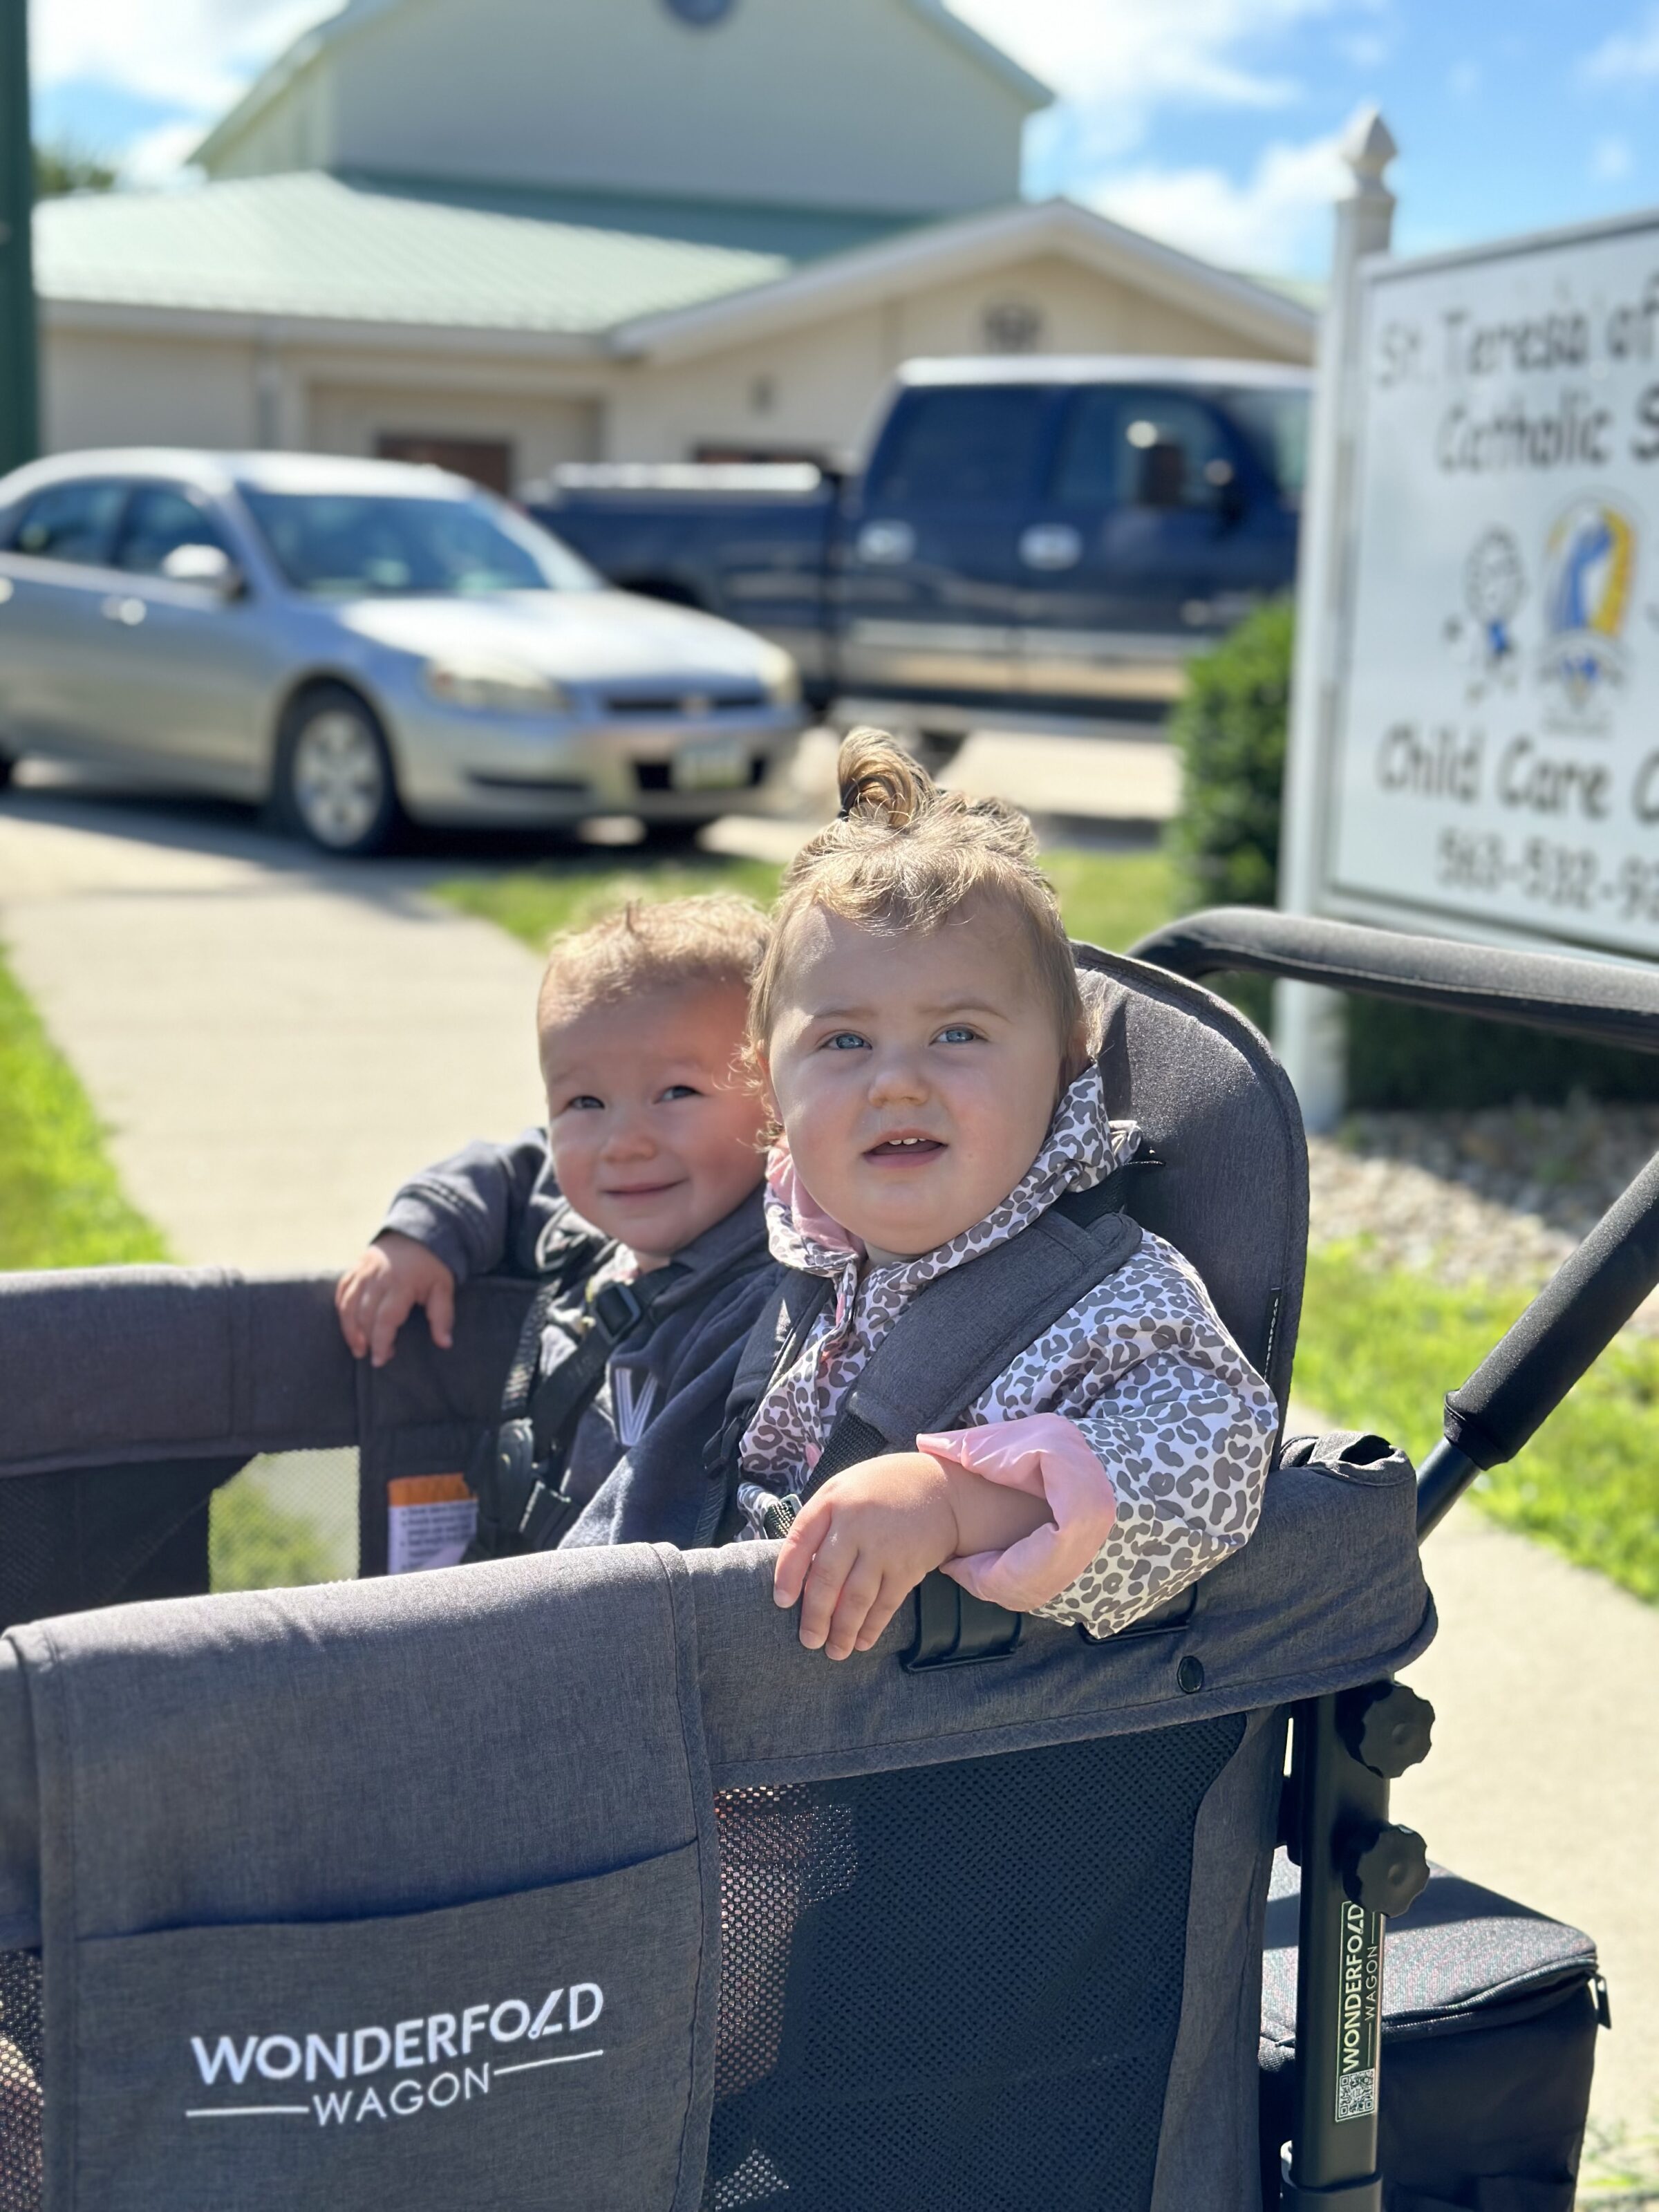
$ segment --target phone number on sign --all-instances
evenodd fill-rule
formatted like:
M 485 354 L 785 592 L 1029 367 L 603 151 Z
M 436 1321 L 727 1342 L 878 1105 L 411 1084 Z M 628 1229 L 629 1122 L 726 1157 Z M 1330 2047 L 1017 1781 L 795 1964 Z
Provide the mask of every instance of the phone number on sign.
M 1440 834 L 1436 846 L 1437 878 L 1444 888 L 1492 894 L 1508 890 L 1550 907 L 1587 912 L 1613 909 L 1621 920 L 1659 923 L 1659 862 L 1631 856 L 1609 866 L 1591 848 L 1570 846 L 1538 837 L 1512 842 L 1498 835 L 1447 830 Z

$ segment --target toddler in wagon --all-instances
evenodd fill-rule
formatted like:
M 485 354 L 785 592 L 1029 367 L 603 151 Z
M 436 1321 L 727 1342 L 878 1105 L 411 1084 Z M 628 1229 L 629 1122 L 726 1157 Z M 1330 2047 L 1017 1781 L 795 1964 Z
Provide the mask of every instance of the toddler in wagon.
M 775 1565 L 776 1602 L 800 1606 L 800 1641 L 838 1660 L 873 1645 L 907 1594 L 937 1567 L 984 1599 L 1109 1635 L 1170 1599 L 1246 1541 L 1255 1527 L 1278 1423 L 1273 1396 L 1222 1326 L 1196 1271 L 1155 1235 L 1013 1360 L 969 1410 L 968 1425 L 849 1468 L 810 1492 L 810 1474 L 844 1400 L 875 1347 L 925 1285 L 1019 1231 L 1068 1193 L 1089 1189 L 1135 1152 L 1137 1128 L 1109 1118 L 1077 972 L 1029 823 L 1012 809 L 941 791 L 882 732 L 860 730 L 841 750 L 842 815 L 805 845 L 788 871 L 752 993 L 750 1040 L 781 1134 L 768 1172 L 769 1237 L 780 1261 L 830 1279 L 835 1293 L 755 1408 L 738 1447 L 745 1498 L 756 1522 L 771 1496 L 809 1489 Z

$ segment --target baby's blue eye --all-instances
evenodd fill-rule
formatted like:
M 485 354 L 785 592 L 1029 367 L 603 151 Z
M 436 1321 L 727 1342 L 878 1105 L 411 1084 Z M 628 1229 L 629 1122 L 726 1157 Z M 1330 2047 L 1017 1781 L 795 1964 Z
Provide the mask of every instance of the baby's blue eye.
M 824 1040 L 824 1048 L 839 1051 L 866 1048 L 866 1040 L 857 1032 L 844 1031 L 836 1033 Z
M 604 1102 L 593 1094 L 578 1094 L 567 1101 L 566 1110 L 603 1110 Z
M 959 1043 L 976 1041 L 978 1032 L 967 1025 L 952 1025 L 939 1032 L 939 1041 L 945 1043 Z
M 685 1084 L 677 1084 L 667 1086 L 662 1095 L 663 1100 L 670 1102 L 701 1095 L 695 1087 Z

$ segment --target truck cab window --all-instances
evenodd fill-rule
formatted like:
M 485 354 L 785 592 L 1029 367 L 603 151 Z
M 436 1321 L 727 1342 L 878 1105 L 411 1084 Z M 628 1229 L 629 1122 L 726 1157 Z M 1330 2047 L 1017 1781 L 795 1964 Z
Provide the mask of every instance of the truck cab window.
M 1054 496 L 1061 504 L 1135 507 L 1160 511 L 1214 508 L 1233 479 L 1234 469 L 1223 427 L 1207 404 L 1187 395 L 1152 390 L 1099 387 L 1080 392 L 1074 400 L 1055 470 Z
M 1223 404 L 1285 501 L 1292 507 L 1300 503 L 1305 480 L 1310 419 L 1310 395 L 1304 389 L 1239 388 L 1223 394 Z
M 869 506 L 947 502 L 1015 502 L 1031 495 L 1048 393 L 1036 386 L 945 387 L 912 391 L 902 402 L 876 456 L 866 496 Z

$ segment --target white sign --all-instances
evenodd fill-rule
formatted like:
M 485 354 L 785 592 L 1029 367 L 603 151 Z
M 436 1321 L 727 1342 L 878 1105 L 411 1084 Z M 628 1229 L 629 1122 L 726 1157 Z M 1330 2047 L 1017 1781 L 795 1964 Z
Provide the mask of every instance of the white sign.
M 1377 264 L 1365 273 L 1351 615 L 1341 665 L 1322 907 L 1401 926 L 1659 956 L 1659 216 L 1411 264 Z

